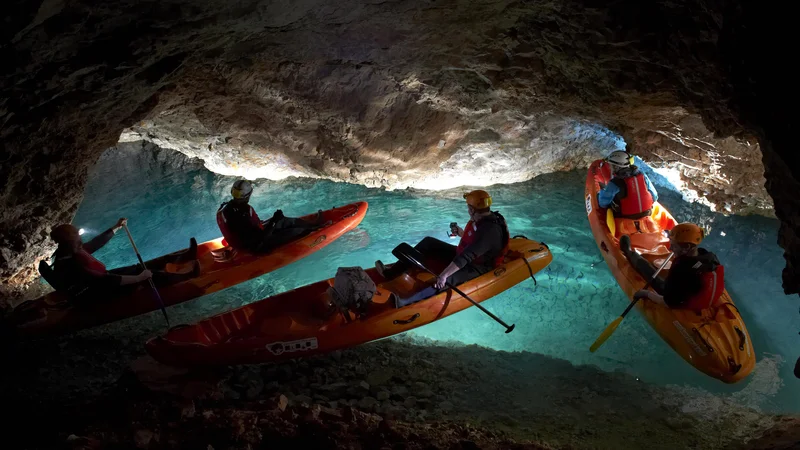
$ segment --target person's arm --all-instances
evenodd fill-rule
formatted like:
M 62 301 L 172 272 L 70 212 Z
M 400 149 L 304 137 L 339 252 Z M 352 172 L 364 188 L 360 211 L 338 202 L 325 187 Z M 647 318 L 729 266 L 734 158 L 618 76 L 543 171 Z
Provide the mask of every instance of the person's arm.
M 457 272 L 460 268 L 455 262 L 451 262 L 439 275 L 434 286 L 438 289 L 442 289 L 446 284 L 446 280 L 451 276 Z
M 654 186 L 649 178 L 646 174 L 643 174 L 648 192 L 650 193 L 652 197 L 654 202 L 658 201 L 658 194 Z
M 91 254 L 95 252 L 101 248 L 112 239 L 117 231 L 127 224 L 127 219 L 121 217 L 116 224 L 107 230 L 93 238 L 88 242 L 83 244 L 82 249 Z
M 256 212 L 252 206 L 248 205 L 249 207 L 249 216 L 251 224 L 255 227 L 259 229 L 264 229 L 267 222 L 269 222 L 269 219 L 263 222 L 260 219 Z
M 138 283 L 146 280 L 153 275 L 148 269 L 137 275 L 121 275 L 95 268 L 86 260 L 93 257 L 87 255 L 81 256 L 79 253 L 70 264 L 76 264 L 79 269 L 81 276 L 86 281 L 90 283 L 108 287 L 113 287 Z
M 662 305 L 667 306 L 663 296 L 653 291 L 647 290 L 638 290 L 634 295 L 634 299 L 640 298 L 644 298 L 655 302 Z
M 137 275 L 129 276 L 131 275 L 111 275 L 119 278 L 119 285 L 127 285 L 139 283 L 148 279 L 152 277 L 152 272 L 148 270 L 144 270 L 144 271 Z
M 436 289 L 442 289 L 446 284 L 447 279 L 476 258 L 485 254 L 490 250 L 494 242 L 498 242 L 503 240 L 503 230 L 499 225 L 494 224 L 491 226 L 486 226 L 481 229 L 478 238 L 475 242 L 466 247 L 462 253 L 454 258 L 454 260 L 438 275 L 435 285 Z
M 615 183 L 609 182 L 604 189 L 601 190 L 598 194 L 598 201 L 599 207 L 604 208 L 608 208 L 612 203 L 616 195 L 619 193 L 620 189 Z

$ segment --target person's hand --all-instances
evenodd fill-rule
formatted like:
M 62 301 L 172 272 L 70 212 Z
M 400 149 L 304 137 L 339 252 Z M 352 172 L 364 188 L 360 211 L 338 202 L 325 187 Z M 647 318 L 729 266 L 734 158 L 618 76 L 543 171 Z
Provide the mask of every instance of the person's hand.
M 141 281 L 144 281 L 149 279 L 152 278 L 152 272 L 149 270 L 145 270 L 138 275 Z
M 435 286 L 436 289 L 441 289 L 445 287 L 446 285 L 446 278 L 445 278 L 440 275 L 441 276 L 438 276 L 434 286 Z
M 120 229 L 126 225 L 127 225 L 127 218 L 120 218 L 116 224 L 111 228 L 114 228 L 116 230 Z
M 634 295 L 634 299 L 639 299 L 641 298 L 649 300 L 655 303 L 663 306 L 667 306 L 662 296 L 655 292 L 648 290 L 638 290 Z

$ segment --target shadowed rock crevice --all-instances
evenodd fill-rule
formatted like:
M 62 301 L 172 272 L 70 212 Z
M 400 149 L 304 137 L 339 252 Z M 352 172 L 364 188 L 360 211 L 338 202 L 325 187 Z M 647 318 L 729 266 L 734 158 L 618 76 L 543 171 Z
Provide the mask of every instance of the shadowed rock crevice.
M 764 51 L 792 27 L 779 24 L 788 15 L 772 12 L 762 3 L 695 0 L 681 3 L 620 1 L 610 5 L 589 0 L 481 1 L 324 2 L 315 0 L 179 3 L 114 1 L 104 2 L 15 1 L 4 21 L 0 49 L 5 61 L 0 82 L 0 121 L 2 128 L 0 275 L 4 290 L 14 289 L 32 279 L 35 260 L 46 253 L 49 227 L 74 215 L 90 167 L 103 150 L 116 144 L 121 133 L 202 158 L 210 169 L 223 173 L 279 178 L 296 174 L 388 187 L 452 187 L 467 175 L 482 184 L 519 181 L 540 173 L 577 167 L 612 148 L 620 141 L 598 130 L 606 128 L 620 134 L 647 162 L 672 174 L 681 187 L 720 211 L 746 213 L 775 213 L 782 223 L 780 244 L 786 249 L 785 292 L 800 292 L 800 249 L 796 167 L 792 162 L 785 87 L 790 73 Z

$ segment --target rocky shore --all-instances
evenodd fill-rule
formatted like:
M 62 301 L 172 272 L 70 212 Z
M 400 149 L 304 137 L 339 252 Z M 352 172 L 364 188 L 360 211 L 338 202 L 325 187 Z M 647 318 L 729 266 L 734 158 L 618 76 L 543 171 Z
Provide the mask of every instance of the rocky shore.
M 407 449 L 541 448 L 666 449 L 792 448 L 793 421 L 751 410 L 715 397 L 706 403 L 694 393 L 645 384 L 626 374 L 603 372 L 591 366 L 575 366 L 565 361 L 527 352 L 507 353 L 474 346 L 449 346 L 403 336 L 328 355 L 278 364 L 188 370 L 163 366 L 145 355 L 133 341 L 98 334 L 76 336 L 60 343 L 40 341 L 6 349 L 7 357 L 19 364 L 19 370 L 4 372 L 0 393 L 15 416 L 5 421 L 14 436 L 23 436 L 18 448 L 214 448 L 398 448 Z

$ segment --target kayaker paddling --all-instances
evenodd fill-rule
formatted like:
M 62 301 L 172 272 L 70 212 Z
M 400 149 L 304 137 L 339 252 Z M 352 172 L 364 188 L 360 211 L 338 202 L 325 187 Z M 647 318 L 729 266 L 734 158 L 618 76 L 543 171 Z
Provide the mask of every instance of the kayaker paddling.
M 724 268 L 715 254 L 699 246 L 705 236 L 702 228 L 692 223 L 681 223 L 669 231 L 670 247 L 675 257 L 666 279 L 656 277 L 651 285 L 655 290 L 640 290 L 635 293 L 634 299 L 643 298 L 674 308 L 690 309 L 698 312 L 716 305 L 724 290 Z M 640 255 L 630 249 L 630 239 L 627 235 L 620 238 L 620 248 L 637 271 L 645 278 L 651 278 L 656 269 Z
M 432 237 L 426 237 L 413 247 L 423 255 L 441 260 L 450 260 L 449 265 L 438 275 L 434 285 L 422 290 L 412 297 L 403 299 L 398 298 L 396 304 L 398 308 L 411 304 L 429 297 L 445 288 L 447 283 L 457 286 L 492 270 L 502 263 L 504 255 L 507 251 L 510 237 L 505 219 L 500 213 L 491 210 L 492 199 L 488 192 L 481 190 L 475 190 L 464 194 L 470 219 L 465 228 L 451 225 L 451 231 L 461 239 L 457 247 Z M 402 274 L 411 267 L 407 261 L 399 261 L 387 267 L 380 261 L 376 261 L 375 266 L 377 270 L 385 279 L 390 280 Z

